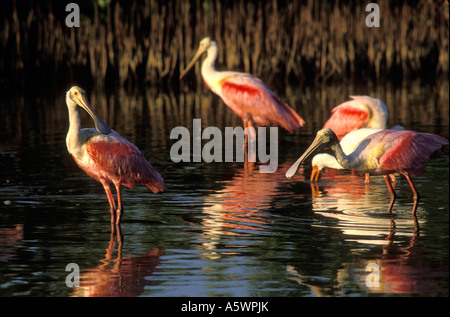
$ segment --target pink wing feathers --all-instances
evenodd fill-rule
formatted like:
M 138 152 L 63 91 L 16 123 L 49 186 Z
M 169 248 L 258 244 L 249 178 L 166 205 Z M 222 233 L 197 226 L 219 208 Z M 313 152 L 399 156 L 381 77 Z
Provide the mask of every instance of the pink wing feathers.
M 383 169 L 388 170 L 396 171 L 400 173 L 404 173 L 409 172 L 413 178 L 418 175 L 423 171 L 425 164 L 429 159 L 432 154 L 438 150 L 444 145 L 448 144 L 448 140 L 440 136 L 427 133 L 422 133 L 411 131 L 384 130 L 377 133 L 385 133 L 382 139 L 385 148 L 389 148 L 380 158 L 380 164 Z
M 220 95 L 224 102 L 243 119 L 248 116 L 256 123 L 260 125 L 267 125 L 271 122 L 278 125 L 291 132 L 296 129 L 304 125 L 305 121 L 291 108 L 285 103 L 280 100 L 263 82 L 257 78 L 247 74 L 238 74 L 225 78 L 222 82 Z
M 353 100 L 344 103 L 335 107 L 332 111 L 332 115 L 325 124 L 323 128 L 331 128 L 338 138 L 340 140 L 347 134 L 352 131 L 366 126 L 369 119 L 369 113 L 362 109 L 358 108 L 353 105 L 354 101 Z
M 135 184 L 141 184 L 147 187 L 155 193 L 162 191 L 164 187 L 164 181 L 160 175 L 151 165 L 137 148 L 126 140 L 119 136 L 110 138 L 112 142 L 91 140 L 86 145 L 86 150 L 90 157 L 97 166 L 97 175 L 88 174 L 96 179 L 103 177 L 112 181 L 119 181 L 124 185 L 132 189 Z

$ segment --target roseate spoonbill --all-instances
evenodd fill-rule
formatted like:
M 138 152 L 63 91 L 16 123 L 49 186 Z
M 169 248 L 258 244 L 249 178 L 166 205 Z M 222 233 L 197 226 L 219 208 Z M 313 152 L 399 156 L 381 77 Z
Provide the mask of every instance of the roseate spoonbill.
M 220 96 L 226 105 L 230 107 L 243 121 L 244 125 L 244 129 L 248 126 L 253 126 L 253 122 L 260 125 L 267 125 L 271 122 L 282 127 L 290 132 L 304 125 L 305 121 L 291 108 L 277 97 L 261 80 L 247 73 L 228 71 L 216 71 L 214 66 L 218 53 L 218 47 L 216 42 L 207 37 L 200 41 L 199 48 L 191 61 L 180 75 L 181 80 L 204 52 L 207 52 L 207 57 L 203 62 L 201 68 L 201 73 L 206 86 L 216 94 Z
M 90 176 L 102 184 L 106 193 L 111 209 L 111 223 L 120 224 L 123 212 L 122 196 L 120 186 L 123 185 L 133 189 L 135 184 L 142 184 L 155 193 L 162 191 L 164 187 L 164 180 L 145 158 L 136 146 L 108 127 L 92 109 L 84 90 L 74 85 L 66 94 L 66 101 L 69 113 L 69 129 L 66 140 L 68 151 L 73 157 L 78 166 Z M 86 110 L 93 119 L 96 128 L 81 129 L 81 125 L 78 105 Z M 110 187 L 111 181 L 117 190 L 117 209 Z
M 286 173 L 286 178 L 291 178 L 296 172 L 302 162 L 309 156 L 320 151 L 326 147 L 330 148 L 337 161 L 344 169 L 355 170 L 374 175 L 383 175 L 391 196 L 391 200 L 388 212 L 391 213 L 396 196 L 395 192 L 389 179 L 388 175 L 396 172 L 404 175 L 407 179 L 414 195 L 413 215 L 415 215 L 418 202 L 420 197 L 411 178 L 420 174 L 425 167 L 425 164 L 433 153 L 442 154 L 438 150 L 444 145 L 448 144 L 448 140 L 440 136 L 427 133 L 422 133 L 405 130 L 382 130 L 368 136 L 361 141 L 353 152 L 348 155 L 345 154 L 337 136 L 331 129 L 327 128 L 318 131 L 316 137 L 310 146 L 304 153 L 289 169 Z
M 312 181 L 317 181 L 320 173 L 322 169 L 327 168 L 342 170 L 344 169 L 337 161 L 333 155 L 326 153 L 319 153 L 314 156 L 312 160 L 312 166 L 313 168 L 310 179 Z M 351 132 L 346 135 L 341 139 L 340 143 L 344 153 L 348 155 L 354 151 L 361 140 L 367 136 L 381 130 L 377 128 L 362 128 Z
M 357 147 L 361 140 L 370 135 L 374 133 L 383 130 L 378 128 L 362 128 L 351 132 L 344 136 L 340 142 L 342 148 L 344 153 L 348 155 L 354 151 Z M 344 169 L 337 161 L 333 155 L 326 153 L 319 153 L 313 157 L 312 162 L 312 166 L 313 168 L 310 179 L 312 181 L 317 181 L 319 177 L 320 173 L 322 169 L 327 168 L 342 170 Z M 369 183 L 369 173 L 366 173 L 365 183 Z M 396 181 L 394 174 L 390 174 L 391 181 Z
M 382 100 L 369 97 L 370 96 L 349 96 L 353 99 L 343 103 L 333 108 L 331 116 L 324 125 L 323 129 L 328 128 L 332 129 L 340 141 L 347 133 L 362 128 L 376 128 L 385 129 L 387 128 L 388 110 Z

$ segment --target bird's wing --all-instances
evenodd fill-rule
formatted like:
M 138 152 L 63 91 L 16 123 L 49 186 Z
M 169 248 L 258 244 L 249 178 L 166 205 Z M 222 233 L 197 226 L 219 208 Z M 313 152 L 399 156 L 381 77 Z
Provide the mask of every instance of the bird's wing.
M 353 152 L 361 141 L 368 136 L 382 130 L 383 129 L 373 128 L 362 128 L 350 132 L 343 137 L 340 141 L 340 144 L 345 154 L 348 154 Z
M 116 136 L 103 136 L 92 138 L 86 145 L 86 149 L 88 154 L 102 172 L 110 177 L 115 177 L 116 180 L 120 180 L 122 184 L 131 188 L 136 184 L 141 184 L 146 186 L 155 193 L 163 190 L 164 186 L 164 182 L 162 178 L 146 159 L 136 146 L 131 143 L 117 134 Z
M 332 110 L 332 114 L 323 127 L 323 128 L 331 128 L 340 140 L 347 134 L 352 131 L 366 126 L 369 118 L 369 113 L 354 100 L 352 100 L 343 103 L 337 106 Z
M 411 176 L 417 176 L 423 169 L 425 164 L 433 153 L 441 148 L 443 145 L 448 144 L 448 140 L 439 136 L 427 133 L 422 133 L 406 130 L 402 131 L 394 130 L 382 130 L 386 132 L 382 139 L 383 145 L 386 150 L 384 154 L 380 157 L 380 163 L 381 167 L 387 170 L 396 170 L 400 172 L 410 172 Z
M 221 96 L 225 103 L 237 113 L 240 117 L 250 116 L 253 121 L 260 125 L 267 125 L 272 122 L 290 131 L 300 127 L 306 122 L 291 108 L 277 97 L 261 80 L 248 74 L 242 73 L 238 73 L 224 78 L 221 83 Z

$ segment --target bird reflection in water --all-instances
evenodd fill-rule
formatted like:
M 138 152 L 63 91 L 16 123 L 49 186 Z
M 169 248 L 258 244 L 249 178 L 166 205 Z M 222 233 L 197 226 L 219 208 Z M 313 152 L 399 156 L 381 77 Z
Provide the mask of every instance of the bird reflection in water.
M 372 183 L 365 183 L 361 177 L 362 173 L 354 172 L 351 174 L 335 170 L 327 170 L 320 187 L 317 182 L 311 182 L 312 198 L 312 206 L 315 213 L 328 217 L 335 218 L 346 223 L 352 223 L 351 227 L 358 228 L 360 222 L 363 229 L 360 233 L 370 236 L 377 235 L 377 232 L 368 232 L 365 228 L 364 224 L 370 224 L 371 230 L 380 226 L 382 231 L 386 230 L 385 220 L 396 215 L 386 213 L 385 202 L 387 198 L 384 189 L 384 183 L 382 178 L 377 176 L 372 178 Z M 407 207 L 397 207 L 397 213 L 401 217 L 397 220 L 409 225 L 411 223 L 410 219 L 402 219 Z M 419 231 L 419 221 L 416 214 L 413 214 L 413 224 Z M 394 188 L 398 183 L 393 183 Z
M 440 283 L 448 273 L 448 268 L 429 261 L 425 255 L 427 250 L 423 249 L 418 242 L 420 237 L 418 227 L 415 225 L 412 237 L 409 239 L 409 243 L 404 246 L 398 246 L 398 244 L 394 244 L 396 232 L 396 224 L 393 219 L 387 239 L 388 243 L 383 247 L 383 251 L 381 257 L 377 262 L 380 267 L 380 287 L 369 291 L 376 292 L 386 292 L 394 294 L 398 293 L 407 294 L 422 294 L 426 293 L 431 294 L 445 291 L 445 283 Z
M 357 248 L 352 244 L 352 250 L 359 249 L 358 253 L 353 256 L 351 261 L 343 262 L 332 277 L 322 277 L 320 272 L 314 276 L 301 274 L 302 269 L 288 264 L 286 268 L 289 279 L 309 288 L 312 295 L 320 297 L 331 296 L 350 295 L 354 293 L 359 295 L 363 293 L 409 295 L 435 295 L 446 292 L 446 285 L 442 282 L 448 274 L 448 268 L 441 264 L 435 263 L 426 256 L 426 252 L 418 242 L 420 237 L 418 227 L 414 225 L 411 233 L 403 232 L 403 236 L 399 236 L 399 227 L 397 222 L 392 216 L 390 220 L 385 219 L 385 223 L 390 223 L 382 235 L 380 226 L 377 230 L 380 236 L 386 236 L 378 239 L 382 246 L 374 246 L 373 240 L 358 239 L 357 243 L 367 243 L 367 251 L 361 254 L 361 248 Z M 347 225 L 345 220 L 340 220 L 338 225 L 346 241 L 353 241 L 356 234 L 355 229 Z M 369 275 L 373 272 L 367 269 L 368 265 L 375 266 L 378 274 L 377 283 L 370 284 L 366 282 Z M 370 222 L 366 227 L 374 225 Z
M 338 229 L 340 233 L 339 237 L 334 237 L 332 241 L 342 240 L 343 250 L 348 250 L 352 255 L 352 260 L 343 262 L 333 277 L 323 277 L 321 273 L 313 275 L 303 275 L 300 268 L 289 265 L 286 268 L 289 278 L 304 286 L 308 286 L 314 296 L 329 296 L 348 295 L 353 291 L 357 294 L 365 293 L 400 294 L 435 294 L 446 291 L 444 285 L 439 286 L 440 280 L 444 280 L 449 269 L 437 263 L 433 263 L 425 256 L 426 252 L 418 242 L 420 235 L 419 219 L 413 214 L 413 221 L 407 216 L 409 212 L 408 208 L 397 210 L 397 215 L 385 213 L 385 207 L 381 198 L 385 193 L 382 179 L 375 176 L 370 184 L 364 183 L 361 177 L 356 174 L 350 175 L 341 171 L 329 170 L 324 176 L 320 191 L 317 183 L 311 183 L 313 194 L 312 206 L 315 213 L 324 217 L 322 221 L 312 225 L 327 230 Z M 379 268 L 379 285 L 367 285 L 366 280 L 369 273 L 366 266 L 373 263 Z M 426 220 L 420 219 L 421 225 Z M 417 211 L 421 212 L 422 206 Z
M 270 227 L 270 215 L 267 210 L 273 208 L 277 208 L 274 198 L 282 195 L 286 195 L 284 188 L 289 182 L 284 176 L 284 171 L 291 162 L 279 167 L 275 173 L 260 173 L 257 165 L 251 162 L 245 162 L 244 167 L 236 173 L 234 177 L 225 183 L 223 189 L 216 192 L 206 198 L 205 205 L 203 212 L 205 216 L 202 222 L 203 226 L 203 230 L 202 247 L 211 251 L 210 256 L 217 256 L 215 250 L 220 241 L 221 236 L 225 235 L 246 236 L 264 234 Z
M 123 256 L 122 251 L 124 241 L 120 226 L 111 225 L 112 229 L 111 238 L 104 258 L 100 260 L 101 264 L 95 267 L 87 269 L 80 275 L 80 286 L 74 288 L 72 296 L 77 297 L 132 297 L 137 296 L 143 293 L 146 286 L 150 284 L 148 277 L 152 275 L 156 270 L 160 262 L 160 258 L 163 254 L 163 249 L 155 248 L 143 255 L 137 256 L 131 255 Z M 118 252 L 115 259 L 114 256 L 114 251 Z M 114 249 L 117 243 L 117 250 Z

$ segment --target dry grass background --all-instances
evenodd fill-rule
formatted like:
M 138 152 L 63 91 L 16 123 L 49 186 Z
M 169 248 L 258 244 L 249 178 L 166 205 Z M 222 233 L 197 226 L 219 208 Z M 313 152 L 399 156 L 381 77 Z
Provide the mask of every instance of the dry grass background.
M 449 58 L 449 20 L 448 1 L 419 0 L 415 1 L 376 1 L 380 8 L 380 28 L 368 28 L 365 24 L 366 14 L 364 1 L 299 1 L 223 1 L 218 0 L 172 1 L 77 1 L 81 11 L 81 27 L 69 29 L 65 24 L 65 3 L 58 1 L 5 1 L 0 5 L 0 60 L 1 82 L 8 78 L 45 77 L 49 74 L 56 76 L 86 76 L 98 83 L 108 82 L 118 86 L 153 85 L 176 82 L 179 73 L 193 55 L 201 38 L 209 35 L 219 42 L 219 65 L 224 68 L 251 72 L 270 82 L 274 79 L 316 83 L 362 76 L 368 76 L 380 79 L 425 76 L 431 77 L 448 76 Z

